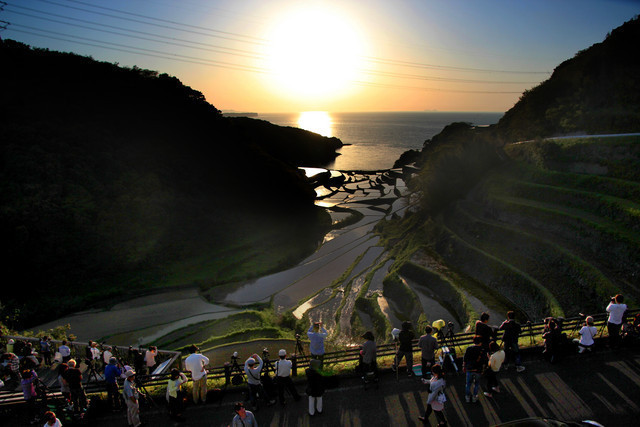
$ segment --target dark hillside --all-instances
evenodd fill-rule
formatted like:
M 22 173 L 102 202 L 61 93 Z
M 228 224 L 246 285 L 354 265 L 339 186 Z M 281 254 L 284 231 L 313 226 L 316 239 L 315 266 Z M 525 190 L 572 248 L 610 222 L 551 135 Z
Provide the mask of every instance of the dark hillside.
M 220 253 L 228 244 L 249 244 L 254 235 L 266 236 L 272 231 L 284 245 L 295 236 L 308 236 L 308 242 L 314 242 L 319 214 L 313 204 L 315 194 L 297 170 L 297 166 L 316 166 L 332 160 L 341 141 L 292 128 L 283 128 L 259 120 L 226 118 L 198 92 L 181 84 L 177 78 L 149 70 L 124 68 L 77 55 L 34 49 L 10 40 L 0 41 L 0 94 L 0 134 L 1 188 L 0 233 L 3 243 L 3 269 L 7 277 L 19 278 L 17 283 L 3 290 L 2 304 L 22 308 L 28 325 L 134 287 L 160 281 L 167 265 L 204 252 Z
M 604 41 L 577 53 L 574 58 L 568 60 L 559 65 L 548 80 L 523 94 L 518 102 L 503 117 L 496 126 L 496 132 L 506 142 L 578 132 L 593 134 L 600 133 L 636 132 L 640 130 L 640 52 L 637 47 L 640 36 L 640 19 L 636 17 L 610 33 Z
M 602 311 L 612 294 L 624 293 L 632 307 L 640 298 L 640 282 L 636 273 L 640 267 L 640 240 L 638 236 L 640 204 L 640 138 L 636 136 L 551 140 L 541 139 L 552 135 L 572 133 L 619 133 L 640 132 L 640 54 L 636 46 L 640 38 L 640 19 L 635 18 L 612 32 L 604 41 L 589 48 L 557 67 L 550 79 L 523 94 L 519 102 L 493 127 L 479 128 L 467 123 L 454 123 L 426 142 L 420 153 L 405 153 L 404 163 L 415 161 L 421 171 L 412 174 L 408 183 L 421 207 L 405 217 L 382 223 L 378 228 L 389 249 L 396 253 L 395 270 L 401 272 L 416 265 L 428 272 L 437 273 L 464 294 L 483 295 L 483 301 L 490 305 L 492 297 L 507 299 L 507 305 L 531 319 Z M 437 286 L 428 274 L 422 274 L 423 286 Z M 534 140 L 529 142 L 511 143 L 519 140 Z

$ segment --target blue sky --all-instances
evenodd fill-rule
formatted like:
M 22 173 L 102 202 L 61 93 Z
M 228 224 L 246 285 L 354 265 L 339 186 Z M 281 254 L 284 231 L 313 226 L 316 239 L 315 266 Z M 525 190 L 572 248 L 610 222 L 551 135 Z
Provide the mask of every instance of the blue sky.
M 603 40 L 608 32 L 634 17 L 640 10 L 640 1 L 609 0 L 519 1 L 343 0 L 339 1 L 227 0 L 113 0 L 108 2 L 91 0 L 7 0 L 0 19 L 9 23 L 0 35 L 38 47 L 89 55 L 98 60 L 157 70 L 173 75 L 202 93 L 219 109 L 266 112 L 327 111 L 397 111 L 420 110 L 463 111 L 505 111 L 515 103 L 522 92 L 545 80 L 556 66 L 579 51 Z

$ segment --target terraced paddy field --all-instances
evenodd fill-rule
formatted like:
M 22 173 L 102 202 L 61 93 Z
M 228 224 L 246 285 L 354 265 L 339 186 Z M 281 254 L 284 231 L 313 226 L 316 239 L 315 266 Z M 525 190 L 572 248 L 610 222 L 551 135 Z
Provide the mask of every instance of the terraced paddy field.
M 640 176 L 639 172 L 640 136 L 572 139 L 540 141 L 505 146 L 505 151 L 510 159 L 504 166 L 493 171 L 464 198 L 455 202 L 441 216 L 442 237 L 436 245 L 435 252 L 451 270 L 458 271 L 487 289 L 501 295 L 518 308 L 530 319 L 539 320 L 549 315 L 559 316 L 602 311 L 613 294 L 622 293 L 634 303 L 639 300 L 640 235 L 638 231 L 640 212 Z

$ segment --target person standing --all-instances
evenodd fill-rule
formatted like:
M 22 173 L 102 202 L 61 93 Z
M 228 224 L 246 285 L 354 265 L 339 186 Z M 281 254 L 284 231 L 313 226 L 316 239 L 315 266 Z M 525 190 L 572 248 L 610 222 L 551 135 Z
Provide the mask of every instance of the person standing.
M 422 380 L 423 384 L 429 383 L 429 378 L 427 373 L 435 363 L 435 352 L 438 348 L 438 342 L 436 338 L 432 336 L 433 328 L 428 325 L 425 328 L 425 334 L 420 337 L 418 344 L 421 350 L 421 362 Z
M 209 363 L 209 359 L 205 356 L 198 353 L 198 348 L 195 344 L 190 346 L 190 355 L 185 360 L 186 370 L 190 371 L 193 384 L 193 398 L 194 404 L 198 404 L 199 402 L 206 403 L 207 386 L 207 374 L 206 367 Z
M 32 424 L 36 421 L 39 421 L 36 405 L 37 391 L 36 393 L 35 383 L 37 379 L 37 373 L 33 370 L 24 370 L 21 375 L 21 385 L 23 393 L 23 396 L 27 406 L 27 411 L 35 420 L 31 422 Z
M 112 349 L 110 346 L 105 346 L 102 355 L 102 357 L 105 369 L 108 365 L 109 365 L 111 357 L 113 356 Z
M 115 357 L 111 357 L 105 369 L 104 375 L 105 377 L 105 385 L 107 392 L 107 396 L 109 405 L 114 413 L 120 409 L 120 405 L 119 392 L 117 380 L 122 373 L 121 369 L 117 365 L 117 361 Z
M 299 401 L 301 398 L 295 387 L 291 378 L 292 362 L 286 358 L 287 353 L 285 349 L 280 349 L 278 354 L 279 356 L 279 360 L 275 362 L 276 383 L 278 391 L 278 397 L 281 405 L 285 404 L 284 392 L 285 388 L 290 392 L 295 401 Z
M 430 392 L 428 396 L 426 404 L 427 406 L 424 417 L 418 417 L 421 422 L 426 426 L 428 423 L 428 419 L 432 411 L 434 411 L 439 426 L 445 426 L 447 423 L 443 411 L 446 398 L 444 391 L 446 384 L 444 377 L 444 372 L 441 365 L 435 363 L 432 367 L 432 375 L 429 381 L 429 388 Z
M 475 336 L 473 340 L 474 344 L 468 347 L 465 352 L 463 359 L 463 370 L 466 374 L 465 395 L 465 401 L 476 403 L 478 400 L 478 394 L 480 383 L 481 374 L 487 362 L 487 354 L 482 346 L 483 340 L 481 336 Z M 474 384 L 473 394 L 472 395 L 471 388 L 472 384 Z
M 247 379 L 249 390 L 249 401 L 257 412 L 258 408 L 258 396 L 261 396 L 269 405 L 276 402 L 271 400 L 261 382 L 261 372 L 263 365 L 263 360 L 256 354 L 254 354 L 245 361 L 244 369 Z
M 618 293 L 616 296 L 611 298 L 610 302 L 606 309 L 609 314 L 607 325 L 607 327 L 609 338 L 609 345 L 612 347 L 618 347 L 620 340 L 620 331 L 623 321 L 624 314 L 627 310 L 627 306 L 624 302 L 624 296 Z
M 154 368 L 155 370 L 156 363 L 155 359 L 157 355 L 157 347 L 151 345 L 145 353 L 145 362 L 147 369 L 148 375 L 152 375 Z
M 166 396 L 169 406 L 169 411 L 170 417 L 176 420 L 181 420 L 184 408 L 183 401 L 183 396 L 181 386 L 188 381 L 186 375 L 174 367 L 171 371 L 167 386 Z
M 69 387 L 71 400 L 73 404 L 75 412 L 80 412 L 86 410 L 87 406 L 87 401 L 85 392 L 82 383 L 82 371 L 76 366 L 76 362 L 73 358 L 67 362 L 68 368 L 63 374 L 63 378 L 67 383 Z
M 505 353 L 494 340 L 490 344 L 490 355 L 487 369 L 485 369 L 484 374 L 486 381 L 488 391 L 483 392 L 486 397 L 493 397 L 492 392 L 500 393 L 499 382 L 498 384 L 497 375 L 505 359 Z
M 362 359 L 362 373 L 365 374 L 369 372 L 376 372 L 377 368 L 377 362 L 376 358 L 377 354 L 377 348 L 374 337 L 373 333 L 370 331 L 366 331 L 362 336 L 366 341 L 362 345 L 361 353 Z
M 123 387 L 123 394 L 127 407 L 127 421 L 130 426 L 136 427 L 141 426 L 139 406 L 139 393 L 135 381 L 136 372 L 132 370 L 128 370 L 125 374 L 125 379 Z
M 43 357 L 43 359 L 45 366 L 50 366 L 51 364 L 51 343 L 48 336 L 45 336 L 40 339 L 40 352 Z
M 236 402 L 234 406 L 234 410 L 236 414 L 231 423 L 231 427 L 257 427 L 258 425 L 254 415 L 251 411 L 247 411 L 244 407 L 244 404 L 241 402 Z
M 322 414 L 323 410 L 323 395 L 325 390 L 324 377 L 321 375 L 320 370 L 321 365 L 320 361 L 316 359 L 312 359 L 310 362 L 310 366 L 305 371 L 308 383 L 306 391 L 309 403 L 309 412 L 310 416 Z
M 574 342 L 578 345 L 579 349 L 578 352 L 582 353 L 586 350 L 591 351 L 593 344 L 595 343 L 594 338 L 597 333 L 597 329 L 594 325 L 594 318 L 591 316 L 587 316 L 585 321 L 585 325 L 579 331 L 580 339 L 574 339 Z
M 406 362 L 407 374 L 410 378 L 414 372 L 412 371 L 413 365 L 413 340 L 415 335 L 412 329 L 412 324 L 409 320 L 402 323 L 402 329 L 399 334 L 398 338 L 399 342 L 399 346 L 392 367 L 394 371 L 399 368 L 399 364 L 404 356 Z
M 322 325 L 324 324 L 320 321 L 312 324 L 309 329 L 307 333 L 310 341 L 310 347 L 309 347 L 311 359 L 315 359 L 320 361 L 320 369 L 322 369 L 323 362 L 325 351 L 324 344 L 325 340 L 328 335 L 327 331 Z
M 68 363 L 68 362 L 71 358 L 71 352 L 70 347 L 68 347 L 66 339 L 65 341 L 64 339 L 58 349 L 58 351 L 62 357 L 62 362 L 64 363 Z
M 521 363 L 521 356 L 519 350 L 519 346 L 518 342 L 521 331 L 521 326 L 515 319 L 515 311 L 507 311 L 507 318 L 498 329 L 504 331 L 502 338 L 505 352 L 505 354 L 510 356 L 512 354 L 515 360 L 516 371 L 521 372 L 525 370 L 525 368 Z
M 489 313 L 483 312 L 478 320 L 475 325 L 475 335 L 482 337 L 482 345 L 486 353 L 489 351 L 489 345 L 492 340 L 495 340 L 495 333 L 492 327 L 487 324 L 490 318 Z

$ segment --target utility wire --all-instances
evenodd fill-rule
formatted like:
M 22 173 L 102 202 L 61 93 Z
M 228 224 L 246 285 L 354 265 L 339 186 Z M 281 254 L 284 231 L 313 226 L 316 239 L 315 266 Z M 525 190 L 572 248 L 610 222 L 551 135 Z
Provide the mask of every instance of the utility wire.
M 235 33 L 217 30 L 206 27 L 197 26 L 190 24 L 186 24 L 175 21 L 168 20 L 135 13 L 96 5 L 76 0 L 66 0 L 66 1 L 96 8 L 106 10 L 113 11 L 124 14 L 167 23 L 185 26 L 186 27 L 204 30 L 224 34 L 245 38 L 261 43 L 265 43 L 266 40 L 251 36 Z M 49 0 L 39 0 L 49 3 L 56 4 Z
M 438 92 L 466 93 L 477 94 L 521 94 L 521 91 L 514 92 L 508 91 L 478 91 L 466 90 L 444 89 L 411 86 L 397 85 L 378 83 L 358 81 L 352 81 L 352 83 L 360 86 L 378 88 L 404 89 L 409 90 L 431 91 Z
M 263 59 L 265 56 L 243 50 L 214 45 L 177 38 L 164 36 L 152 33 L 129 29 L 76 18 L 66 17 L 59 15 L 43 12 L 49 15 L 56 16 L 75 21 L 84 22 L 93 26 L 90 26 L 71 23 L 49 18 L 42 17 L 12 10 L 10 10 L 11 13 L 65 25 L 88 29 L 127 37 L 133 37 L 138 39 L 179 46 L 204 50 L 219 53 L 258 59 Z M 100 26 L 117 29 L 130 32 L 136 34 L 141 34 L 159 38 L 155 39 L 139 36 L 135 36 L 119 32 L 95 28 L 95 26 Z M 173 40 L 205 47 L 197 47 L 168 41 L 165 39 Z M 32 10 L 32 9 L 21 7 L 19 8 Z
M 138 19 L 131 18 L 114 15 L 66 5 L 47 0 L 38 0 L 38 1 L 59 6 L 81 11 L 100 15 L 129 21 L 158 27 L 202 35 L 209 37 L 214 37 L 239 42 L 260 45 L 266 44 L 263 42 L 255 41 L 236 38 L 223 35 L 210 34 L 199 31 L 182 29 L 172 26 L 143 21 Z M 208 31 L 225 34 L 225 32 L 215 30 L 207 29 Z M 163 21 L 157 18 L 146 17 L 149 19 Z M 184 26 L 193 28 L 195 27 L 184 24 L 179 24 Z M 240 37 L 248 38 L 249 36 L 237 35 Z M 120 12 L 124 14 L 128 12 Z
M 268 71 L 260 68 L 247 66 L 219 61 L 168 53 L 151 49 L 142 48 L 115 43 L 108 43 L 93 39 L 87 38 L 80 38 L 84 41 L 75 40 L 75 36 L 51 31 L 43 30 L 35 28 L 38 31 L 45 33 L 53 34 L 54 36 L 16 29 L 14 27 L 22 27 L 33 30 L 34 28 L 17 24 L 13 24 L 10 30 L 42 37 L 97 47 L 124 52 L 185 62 L 219 67 L 242 71 L 261 73 L 268 73 Z M 72 37 L 70 39 L 61 37 Z M 108 45 L 117 46 L 112 47 Z
M 390 65 L 397 65 L 414 68 L 435 69 L 450 71 L 473 72 L 498 73 L 513 74 L 550 74 L 550 71 L 524 71 L 508 70 L 486 69 L 459 67 L 430 64 L 419 63 L 397 60 L 390 60 L 367 56 L 363 56 L 362 58 L 371 62 Z

